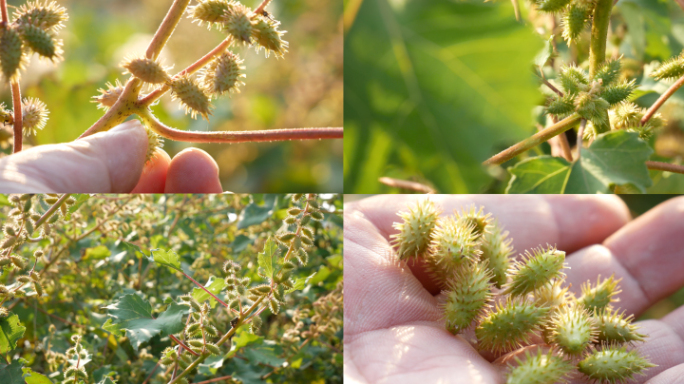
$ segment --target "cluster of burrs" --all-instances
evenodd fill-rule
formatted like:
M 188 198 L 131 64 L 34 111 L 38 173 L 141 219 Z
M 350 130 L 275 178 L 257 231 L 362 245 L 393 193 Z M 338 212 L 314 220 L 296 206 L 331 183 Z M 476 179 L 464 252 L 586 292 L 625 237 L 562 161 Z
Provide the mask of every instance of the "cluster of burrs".
M 20 73 L 28 64 L 30 55 L 34 53 L 40 57 L 54 62 L 62 59 L 62 41 L 56 38 L 57 33 L 63 26 L 68 17 L 66 10 L 55 2 L 38 0 L 28 2 L 15 10 L 11 23 L 0 25 L 0 67 L 6 82 L 17 83 L 20 78 Z M 23 99 L 21 104 L 23 133 L 27 136 L 34 135 L 46 125 L 48 112 L 45 104 L 38 99 L 29 97 Z M 14 115 L 12 111 L 7 109 L 4 104 L 0 104 L 0 122 L 10 125 L 14 124 Z
M 508 234 L 483 208 L 464 210 L 451 216 L 440 217 L 441 210 L 430 200 L 422 200 L 407 210 L 397 213 L 403 220 L 393 225 L 400 232 L 392 236 L 399 259 L 422 259 L 436 282 L 443 288 L 444 301 L 441 305 L 446 329 L 454 335 L 474 328 L 478 350 L 500 354 L 512 352 L 535 341 L 540 347 L 535 355 L 526 350 L 524 361 L 516 358 L 517 366 L 511 366 L 507 374 L 507 384 L 564 382 L 570 375 L 579 373 L 589 380 L 604 383 L 621 383 L 629 380 L 653 365 L 635 351 L 627 348 L 630 344 L 643 341 L 645 336 L 638 333 L 632 317 L 613 307 L 619 292 L 618 282 L 612 277 L 583 285 L 581 297 L 575 297 L 564 284 L 565 253 L 550 246 L 537 248 L 526 252 L 519 261 L 510 260 L 513 251 Z
M 627 100 L 636 87 L 635 81 L 620 80 L 620 59 L 606 62 L 597 72 L 593 78 L 580 68 L 573 66 L 566 66 L 559 72 L 558 79 L 564 91 L 563 95 L 555 95 L 549 100 L 546 112 L 559 118 L 563 118 L 575 113 L 588 121 L 585 137 L 590 138 L 613 129 L 621 129 L 638 132 L 641 138 L 648 137 L 656 130 L 662 127 L 664 123 L 662 117 L 658 114 L 654 116 L 645 124 L 641 126 L 641 120 L 646 111 Z
M 179 100 L 186 110 L 194 118 L 199 115 L 206 119 L 211 115 L 211 98 L 228 93 L 239 92 L 239 86 L 244 85 L 243 79 L 245 78 L 243 61 L 238 54 L 226 49 L 202 69 L 196 78 L 189 74 L 172 77 L 165 66 L 159 60 L 135 56 L 125 59 L 121 66 L 131 75 L 152 86 L 169 86 L 173 98 Z M 280 23 L 265 12 L 258 14 L 237 1 L 221 0 L 200 0 L 198 4 L 189 9 L 189 17 L 201 24 L 206 23 L 210 29 L 213 25 L 228 34 L 231 39 L 231 46 L 254 46 L 257 52 L 264 48 L 267 58 L 271 52 L 277 57 L 282 57 L 287 51 L 288 43 L 281 38 L 285 31 L 278 30 Z M 113 106 L 123 91 L 123 85 L 118 82 L 114 85 L 107 84 L 108 89 L 100 89 L 101 95 L 94 100 L 105 110 Z
M 71 339 L 75 344 L 74 346 L 68 349 L 65 353 L 68 364 L 64 372 L 64 379 L 61 384 L 69 384 L 71 383 L 76 384 L 88 381 L 88 375 L 85 368 L 85 361 L 89 360 L 88 352 L 81 344 L 81 335 L 76 334 L 71 337 Z
M 560 13 L 563 27 L 563 36 L 566 41 L 571 42 L 577 39 L 582 32 L 591 24 L 592 16 L 596 4 L 596 0 L 530 0 L 539 11 L 556 14 Z

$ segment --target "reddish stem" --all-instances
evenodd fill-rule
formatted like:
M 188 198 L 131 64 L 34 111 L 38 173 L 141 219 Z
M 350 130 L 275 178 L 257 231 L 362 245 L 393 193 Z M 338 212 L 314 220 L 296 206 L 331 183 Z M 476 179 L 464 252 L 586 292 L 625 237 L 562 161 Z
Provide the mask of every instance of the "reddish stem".
M 198 356 L 200 355 L 193 351 L 182 342 L 175 337 L 174 335 L 170 335 L 170 338 L 176 342 L 180 346 L 184 349 L 188 351 L 190 353 L 196 356 Z
M 229 379 L 233 376 L 229 375 L 227 376 L 225 376 L 211 379 L 204 381 L 198 382 L 192 384 L 207 384 Z
M 14 117 L 14 138 L 13 153 L 16 153 L 22 150 L 23 144 L 23 119 L 22 112 L 21 94 L 20 87 L 18 82 L 11 82 L 11 88 L 12 98 Z
M 195 284 L 202 289 L 219 302 L 226 308 L 230 308 L 228 305 L 208 290 L 202 285 L 184 272 L 182 270 L 181 272 L 182 274 L 189 279 Z
M 684 174 L 684 166 L 662 162 L 652 161 L 646 161 L 647 168 L 653 170 L 667 171 L 675 173 Z
M 656 112 L 676 91 L 684 85 L 684 76 L 682 76 L 663 93 L 657 100 L 647 111 L 641 120 L 641 126 L 645 125 L 646 123 Z

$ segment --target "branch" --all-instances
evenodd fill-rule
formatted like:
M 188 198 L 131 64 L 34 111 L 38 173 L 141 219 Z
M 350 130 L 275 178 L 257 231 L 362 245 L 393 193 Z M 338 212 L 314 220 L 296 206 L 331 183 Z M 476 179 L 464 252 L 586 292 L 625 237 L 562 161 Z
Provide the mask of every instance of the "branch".
M 139 116 L 146 122 L 153 131 L 165 138 L 176 141 L 199 143 L 226 143 L 259 142 L 284 141 L 295 140 L 338 139 L 343 138 L 343 127 L 329 128 L 302 128 L 244 131 L 184 131 L 168 127 L 155 118 L 149 110 L 143 110 L 138 111 Z
M 225 307 L 230 308 L 228 304 L 227 304 L 212 293 L 208 290 L 201 284 L 185 273 L 186 272 L 181 271 L 182 274 L 189 279 L 196 285 L 202 289 L 206 292 Z
M 262 14 L 265 9 L 265 7 L 269 4 L 271 0 L 263 0 L 262 2 L 254 11 L 255 14 Z
M 676 91 L 684 85 L 684 76 L 682 76 L 663 93 L 657 100 L 647 111 L 641 120 L 641 126 L 645 125 L 646 123 L 656 112 Z
M 264 299 L 267 295 L 264 295 L 254 302 L 252 306 L 243 314 L 238 317 L 238 321 L 236 326 L 231 328 L 216 344 L 220 346 L 232 338 L 235 333 L 237 328 L 241 325 L 243 319 L 257 307 Z M 190 364 L 184 371 L 168 384 L 177 384 L 180 380 L 191 372 L 194 368 L 205 360 L 211 354 L 203 354 Z
M 426 194 L 434 194 L 436 193 L 435 189 L 434 189 L 429 186 L 416 182 L 405 180 L 398 179 L 387 177 L 381 177 L 377 180 L 381 183 L 392 187 L 410 190 L 415 191 Z
M 10 81 L 11 87 L 12 101 L 14 117 L 13 128 L 14 143 L 13 146 L 13 153 L 16 153 L 22 150 L 23 132 L 23 124 L 22 109 L 20 85 L 18 80 L 15 81 Z M 2 17 L 2 22 L 5 27 L 10 24 L 6 0 L 0 0 L 0 10 Z
M 157 59 L 161 51 L 174 31 L 185 11 L 190 1 L 191 0 L 175 0 L 151 41 L 146 52 L 146 57 L 149 59 Z
M 132 112 L 130 109 L 129 103 L 130 99 L 135 98 L 137 99 L 137 90 L 139 90 L 140 80 L 136 78 L 131 78 L 126 84 L 121 95 L 115 104 L 87 130 L 77 138 L 81 139 L 96 133 L 106 131 L 119 124 L 125 120 Z
M 178 345 L 187 351 L 195 356 L 199 356 L 199 354 L 193 351 L 182 342 L 179 340 L 173 335 L 169 335 L 171 339 L 175 341 Z
M 36 221 L 34 227 L 34 232 L 68 199 L 70 195 L 71 194 L 64 194 L 53 205 L 41 216 L 39 220 Z
M 591 32 L 590 53 L 590 77 L 593 78 L 605 61 L 606 45 L 609 26 L 610 16 L 613 4 L 613 0 L 598 0 L 596 3 L 594 12 Z
M 572 128 L 582 117 L 575 113 L 570 116 L 551 126 L 550 126 L 528 138 L 514 145 L 483 162 L 483 165 L 497 165 L 509 160 L 521 153 L 526 151 Z
M 16 153 L 22 150 L 23 130 L 23 122 L 21 96 L 20 86 L 18 80 L 11 82 L 11 86 L 12 100 L 14 116 L 14 131 L 14 138 L 13 153 Z
M 675 173 L 684 174 L 684 166 L 667 163 L 663 162 L 651 161 L 646 161 L 646 165 L 648 169 L 655 170 L 666 171 Z

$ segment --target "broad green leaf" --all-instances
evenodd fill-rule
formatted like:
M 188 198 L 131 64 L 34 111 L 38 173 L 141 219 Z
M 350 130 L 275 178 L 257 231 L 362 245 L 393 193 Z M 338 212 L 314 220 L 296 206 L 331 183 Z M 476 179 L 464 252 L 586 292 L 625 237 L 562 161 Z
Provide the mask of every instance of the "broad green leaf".
M 117 337 L 120 337 L 124 335 L 123 330 L 120 329 L 118 325 L 113 323 L 111 318 L 108 318 L 106 322 L 103 324 L 102 328 L 106 331 L 111 333 Z
M 294 279 L 294 282 L 292 288 L 286 290 L 285 293 L 290 293 L 295 291 L 304 289 L 305 287 L 313 277 L 317 275 L 317 272 L 315 272 L 310 275 L 306 277 L 301 277 Z
M 232 377 L 239 380 L 244 384 L 263 384 L 265 381 L 261 378 L 266 374 L 270 373 L 273 369 L 269 367 L 261 365 L 253 364 L 251 362 L 241 359 L 234 358 L 236 359 L 231 359 L 224 371 L 230 373 Z
M 509 169 L 512 176 L 506 192 L 510 193 L 610 193 L 615 186 L 632 185 L 643 193 L 652 183 L 645 162 L 650 156 L 653 150 L 634 132 L 614 131 L 599 135 L 589 148 L 582 148 L 580 160 L 572 163 L 560 158 L 555 158 L 548 156 L 541 156 L 522 161 Z
M 248 246 L 252 244 L 254 240 L 247 236 L 243 235 L 237 235 L 231 245 L 232 250 L 236 254 L 238 254 L 244 250 Z
M 89 199 L 90 195 L 88 194 L 75 194 L 77 195 L 73 195 L 73 196 L 76 200 L 75 204 L 68 208 L 68 213 L 70 214 L 75 212 Z
M 96 384 L 117 384 L 110 378 L 112 377 L 105 377 L 100 381 Z
M 10 206 L 14 205 L 9 201 L 9 196 L 4 194 L 0 194 L 0 206 Z
M 26 384 L 52 384 L 52 382 L 49 378 L 42 374 L 34 372 L 29 368 L 22 368 L 22 370 Z
M 154 261 L 158 264 L 166 266 L 170 268 L 178 271 L 182 271 L 179 256 L 172 250 L 166 251 L 162 249 L 152 249 L 150 251 L 152 257 L 149 258 L 150 261 Z
M 0 377 L 2 384 L 24 384 L 25 382 L 23 376 L 24 374 L 22 370 L 23 364 L 19 360 L 15 360 L 10 364 L 0 364 Z
M 237 350 L 241 348 L 254 343 L 259 342 L 263 339 L 262 337 L 251 333 L 246 331 L 242 331 L 235 335 L 232 340 L 234 344 L 234 350 Z
M 272 340 L 265 340 L 261 343 L 255 344 L 245 348 L 244 349 L 241 354 L 247 358 L 251 363 L 260 363 L 273 366 L 280 366 L 287 360 L 279 357 L 282 353 L 282 347 L 278 345 Z
M 21 323 L 18 316 L 15 313 L 7 317 L 0 318 L 0 353 L 6 353 L 16 348 L 16 341 L 22 337 L 26 329 Z
M 361 4 L 354 23 L 344 38 L 344 65 L 345 75 L 344 112 L 344 190 L 350 193 L 375 193 L 391 190 L 377 181 L 382 176 L 427 180 L 444 193 L 478 192 L 493 180 L 480 163 L 501 148 L 523 139 L 531 133 L 532 121 L 531 111 L 541 97 L 535 77 L 530 68 L 544 44 L 529 24 L 516 22 L 511 2 L 420 0 L 395 1 L 383 0 L 366 0 Z
M 217 355 L 212 355 L 206 359 L 203 363 L 199 364 L 198 369 L 198 373 L 208 376 L 215 375 L 218 369 L 222 367 L 224 359 L 224 355 L 215 356 Z
M 214 276 L 210 276 L 207 282 L 204 287 L 212 293 L 216 295 L 226 286 L 225 280 L 221 278 L 217 278 Z M 210 296 L 207 292 L 200 288 L 194 288 L 192 293 L 192 297 L 196 300 L 201 303 L 209 299 L 212 307 L 216 304 L 216 300 Z
M 114 369 L 113 369 L 111 365 L 106 365 L 99 368 L 97 369 L 92 372 L 92 377 L 95 382 L 98 383 L 109 377 L 116 375 L 116 373 Z
M 274 241 L 270 235 L 265 244 L 262 252 L 258 254 L 258 261 L 259 267 L 263 269 L 265 276 L 272 280 L 273 274 L 273 257 L 278 253 L 278 247 L 275 241 Z
M 242 229 L 254 225 L 260 224 L 270 217 L 273 213 L 274 207 L 278 199 L 277 195 L 268 194 L 264 196 L 264 205 L 258 205 L 253 201 L 248 205 L 245 208 L 240 215 L 238 223 L 238 229 Z
M 110 250 L 104 245 L 100 245 L 96 247 L 85 249 L 85 254 L 82 260 L 94 259 L 97 260 L 106 258 L 110 256 L 111 254 Z
M 182 320 L 183 315 L 189 313 L 189 307 L 174 303 L 170 304 L 168 308 L 155 319 L 152 314 L 152 309 L 151 305 L 136 294 L 129 294 L 123 296 L 117 301 L 103 308 L 108 309 L 108 313 L 112 318 L 112 323 L 125 330 L 133 346 L 137 350 L 140 345 L 157 335 L 165 336 L 179 332 L 184 328 L 184 324 Z

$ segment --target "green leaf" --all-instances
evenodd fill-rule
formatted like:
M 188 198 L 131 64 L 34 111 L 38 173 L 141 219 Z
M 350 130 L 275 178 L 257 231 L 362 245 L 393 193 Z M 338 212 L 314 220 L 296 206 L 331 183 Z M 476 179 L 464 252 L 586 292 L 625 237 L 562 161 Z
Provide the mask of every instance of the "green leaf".
M 150 261 L 154 261 L 158 264 L 166 266 L 177 271 L 182 272 L 181 267 L 179 256 L 172 250 L 166 251 L 162 249 L 152 249 L 150 251 L 152 257 L 148 258 Z
M 226 286 L 225 280 L 221 278 L 217 278 L 214 276 L 210 276 L 207 282 L 204 286 L 207 290 L 216 295 Z M 206 300 L 210 299 L 210 303 L 213 309 L 216 303 L 216 300 L 210 296 L 207 292 L 200 288 L 194 288 L 192 293 L 192 297 L 196 300 L 201 303 Z
M 70 214 L 75 212 L 89 199 L 90 195 L 88 194 L 77 194 L 72 196 L 76 199 L 76 201 L 72 206 L 68 208 L 68 213 Z
M 543 67 L 549 59 L 554 55 L 553 46 L 554 35 L 551 35 L 548 40 L 545 41 L 544 47 L 535 58 L 534 62 L 537 67 Z
M 179 332 L 184 328 L 184 324 L 182 320 L 183 315 L 189 313 L 189 307 L 174 303 L 171 303 L 166 310 L 155 319 L 152 314 L 152 309 L 151 305 L 136 294 L 129 294 L 123 296 L 117 301 L 103 308 L 108 309 L 109 316 L 112 317 L 112 323 L 125 330 L 134 348 L 137 350 L 140 345 L 157 335 L 165 336 Z
M 23 364 L 19 360 L 15 360 L 10 364 L 0 364 L 0 378 L 2 378 L 2 384 L 24 384 L 25 382 L 23 376 L 24 374 L 22 370 Z
M 97 260 L 106 258 L 110 256 L 111 254 L 110 250 L 104 245 L 100 245 L 92 248 L 87 248 L 84 255 L 82 260 L 94 259 Z
M 272 279 L 273 275 L 273 258 L 278 251 L 278 247 L 275 241 L 274 242 L 270 235 L 265 244 L 262 252 L 258 254 L 258 261 L 259 267 L 263 269 L 264 275 L 270 279 Z
M 42 374 L 34 372 L 29 368 L 22 368 L 22 370 L 26 384 L 52 384 L 52 382 L 49 378 Z
M 282 353 L 282 347 L 278 346 L 273 340 L 264 340 L 262 343 L 256 344 L 244 349 L 242 353 L 251 363 L 260 363 L 273 366 L 280 366 L 287 360 L 279 357 Z
M 7 317 L 0 318 L 0 353 L 7 353 L 17 347 L 16 341 L 22 337 L 26 329 L 21 323 L 18 316 L 15 313 Z
M 300 277 L 295 279 L 292 288 L 285 290 L 285 293 L 290 293 L 295 291 L 304 289 L 305 287 L 313 277 L 317 275 L 317 272 L 315 272 L 310 275 L 306 277 Z
M 522 161 L 509 169 L 512 176 L 506 193 L 610 193 L 615 186 L 632 185 L 643 193 L 652 183 L 645 162 L 650 157 L 652 150 L 647 143 L 638 138 L 638 133 L 619 130 L 599 135 L 589 148 L 582 148 L 580 161 L 570 163 L 563 159 L 546 156 L 536 157 Z
M 110 377 L 105 377 L 100 381 L 96 384 L 116 384 L 116 382 Z
M 481 190 L 493 180 L 479 163 L 496 153 L 496 149 L 513 144 L 531 134 L 532 118 L 530 111 L 538 103 L 540 96 L 535 77 L 529 67 L 544 44 L 530 25 L 517 22 L 511 2 L 455 1 L 431 0 L 409 1 L 367 0 L 362 2 L 353 25 L 345 36 L 344 45 L 345 90 L 344 95 L 344 191 L 350 193 L 375 193 L 393 190 L 379 183 L 377 178 L 386 176 L 408 179 L 427 180 L 443 193 L 466 193 Z
M 260 224 L 270 217 L 273 213 L 274 207 L 278 199 L 277 195 L 268 194 L 263 197 L 264 202 L 263 206 L 258 205 L 253 201 L 248 205 L 245 208 L 240 215 L 238 223 L 238 229 L 242 229 L 254 225 Z
M 124 336 L 124 332 L 120 329 L 118 325 L 113 323 L 111 318 L 108 318 L 106 322 L 103 324 L 102 329 L 113 334 L 115 337 L 119 337 Z
M 243 235 L 239 235 L 237 236 L 236 236 L 230 247 L 231 247 L 234 253 L 238 254 L 241 252 L 253 243 L 253 239 L 247 236 Z

